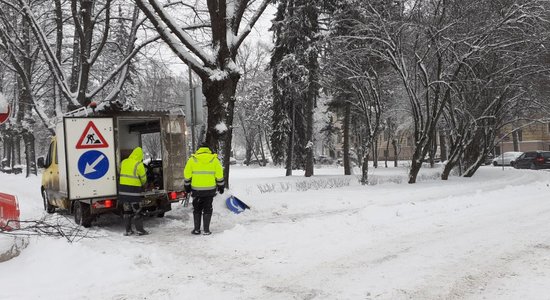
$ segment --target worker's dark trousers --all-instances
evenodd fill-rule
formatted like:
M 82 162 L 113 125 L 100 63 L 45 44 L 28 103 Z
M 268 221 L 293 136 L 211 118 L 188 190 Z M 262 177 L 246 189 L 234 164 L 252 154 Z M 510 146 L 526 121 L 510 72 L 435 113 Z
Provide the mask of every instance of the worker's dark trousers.
M 208 196 L 204 197 L 194 197 L 192 202 L 193 206 L 194 226 L 194 230 L 200 230 L 201 224 L 201 214 L 204 221 L 204 225 L 203 227 L 205 232 L 210 232 L 209 227 L 212 214 L 213 210 L 212 205 L 213 200 L 213 196 Z
M 132 219 L 134 222 L 137 232 L 144 232 L 143 221 L 143 216 L 142 218 L 140 203 L 134 202 L 124 202 L 123 205 L 124 223 L 125 221 L 126 232 L 132 232 Z

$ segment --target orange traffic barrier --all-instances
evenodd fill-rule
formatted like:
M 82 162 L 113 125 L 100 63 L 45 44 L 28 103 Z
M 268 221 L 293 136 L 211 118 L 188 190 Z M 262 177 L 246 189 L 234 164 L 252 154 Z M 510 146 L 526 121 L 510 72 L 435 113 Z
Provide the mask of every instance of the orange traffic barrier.
M 0 193 L 0 229 L 4 230 L 9 231 L 20 228 L 19 220 L 20 214 L 17 198 L 16 196 L 4 193 Z

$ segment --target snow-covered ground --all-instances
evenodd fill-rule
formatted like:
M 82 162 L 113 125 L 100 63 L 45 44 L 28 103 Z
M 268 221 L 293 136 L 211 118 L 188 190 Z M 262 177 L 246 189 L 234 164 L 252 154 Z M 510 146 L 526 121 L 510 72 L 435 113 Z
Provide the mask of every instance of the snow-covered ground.
M 342 176 L 343 169 L 334 167 L 316 169 L 314 178 L 305 178 L 297 171 L 293 177 L 284 177 L 283 169 L 235 167 L 231 169 L 231 189 L 215 199 L 212 236 L 192 236 L 192 210 L 178 205 L 162 219 L 148 219 L 145 225 L 152 235 L 124 237 L 121 219 L 115 216 L 102 217 L 87 233 L 89 237 L 70 243 L 65 239 L 43 236 L 30 238 L 28 245 L 19 256 L 0 264 L 0 299 L 409 299 L 550 299 L 550 172 L 488 167 L 481 168 L 473 178 L 452 177 L 449 181 L 437 180 L 439 169 L 423 169 L 418 184 L 406 184 L 406 168 L 371 169 L 371 179 L 376 185 L 360 186 L 355 176 Z M 39 192 L 39 178 L 0 174 L 0 191 L 18 195 L 24 221 L 45 217 Z M 224 207 L 224 198 L 232 192 L 253 208 L 235 216 Z M 0 242 L 9 242 L 12 237 L 0 234 Z M 47 219 L 70 217 L 58 212 Z

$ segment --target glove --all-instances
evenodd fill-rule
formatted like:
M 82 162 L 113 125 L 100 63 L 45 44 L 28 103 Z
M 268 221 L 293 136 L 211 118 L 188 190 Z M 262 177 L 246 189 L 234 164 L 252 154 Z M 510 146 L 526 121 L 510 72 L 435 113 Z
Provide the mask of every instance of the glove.
M 224 192 L 224 186 L 219 186 L 218 188 L 218 192 L 221 194 L 225 193 Z
M 191 191 L 191 186 L 190 185 L 186 185 L 185 184 L 184 189 L 186 193 L 190 193 Z

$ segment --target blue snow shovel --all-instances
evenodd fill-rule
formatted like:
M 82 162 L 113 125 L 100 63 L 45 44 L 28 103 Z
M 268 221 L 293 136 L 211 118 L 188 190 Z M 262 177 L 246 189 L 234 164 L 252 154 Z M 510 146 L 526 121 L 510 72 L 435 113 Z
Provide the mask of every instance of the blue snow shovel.
M 226 199 L 226 204 L 229 210 L 230 210 L 236 214 L 238 214 L 242 212 L 246 209 L 250 209 L 250 207 L 235 196 L 231 196 Z

